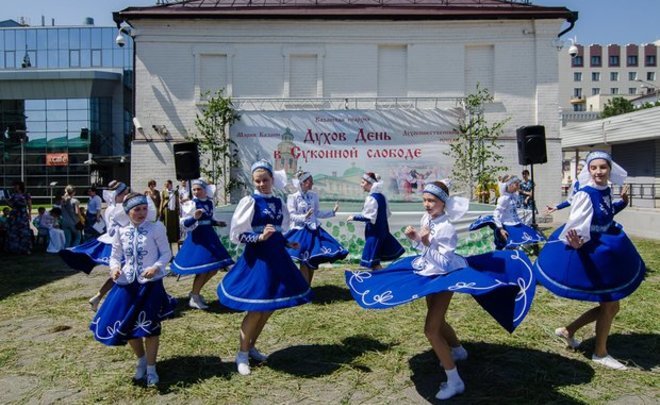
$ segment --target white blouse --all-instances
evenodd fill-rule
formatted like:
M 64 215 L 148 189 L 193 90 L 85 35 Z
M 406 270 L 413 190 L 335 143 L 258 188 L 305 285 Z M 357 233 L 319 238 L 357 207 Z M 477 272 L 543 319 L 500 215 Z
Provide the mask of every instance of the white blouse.
M 236 244 L 240 244 L 240 236 L 246 232 L 253 232 L 252 225 L 251 226 L 255 211 L 255 199 L 251 196 L 246 196 L 241 199 L 236 208 L 232 217 L 229 235 L 232 242 Z M 280 232 L 289 228 L 289 214 L 286 208 L 282 206 L 282 213 L 283 217 L 281 225 L 276 227 Z M 260 195 L 265 198 L 269 198 L 273 196 L 272 194 L 261 194 L 256 190 L 254 194 Z
M 381 193 L 382 189 L 381 183 L 380 182 L 373 185 L 369 195 L 366 197 L 365 201 L 361 215 L 367 218 L 373 224 L 375 225 L 378 211 L 378 203 L 374 197 L 370 194 L 377 193 Z M 388 219 L 391 216 L 391 212 L 388 203 L 387 205 L 387 215 Z M 387 198 L 383 195 L 387 203 Z
M 516 202 L 515 200 L 516 196 L 512 193 L 504 192 L 497 200 L 497 204 L 493 214 L 493 220 L 498 228 L 502 228 L 502 225 L 516 225 L 521 223 L 520 219 L 517 214 Z
M 425 276 L 438 275 L 444 274 L 467 267 L 467 263 L 465 259 L 455 253 L 458 240 L 456 230 L 449 220 L 446 214 L 433 218 L 427 213 L 423 215 L 419 226 L 429 228 L 430 232 L 429 239 L 429 246 L 425 246 L 419 241 L 414 247 L 422 252 L 421 256 L 413 261 L 413 266 L 417 274 Z
M 287 208 L 291 223 L 291 228 L 299 229 L 306 226 L 310 229 L 316 229 L 319 224 L 318 218 L 319 219 L 334 217 L 336 213 L 332 210 L 328 211 L 321 211 L 318 194 L 312 191 L 308 191 L 304 193 L 301 190 L 288 196 L 287 201 Z M 312 208 L 312 214 L 306 219 L 306 213 Z
M 577 233 L 582 239 L 584 243 L 588 242 L 590 238 L 591 221 L 593 216 L 593 206 L 589 194 L 583 191 L 579 190 L 572 196 L 571 207 L 571 212 L 562 232 L 560 234 L 558 238 L 560 240 L 567 245 L 569 245 L 566 236 L 567 232 L 572 229 L 576 229 Z M 593 188 L 600 190 L 605 190 L 608 186 L 598 186 L 591 182 L 588 185 Z
M 112 245 L 112 251 L 109 264 L 111 269 L 121 268 L 121 274 L 115 283 L 122 285 L 130 284 L 136 279 L 141 284 L 161 279 L 167 274 L 166 266 L 169 262 L 172 256 L 165 226 L 160 222 L 151 222 L 146 220 L 137 227 L 131 223 L 122 227 L 115 233 Z M 158 271 L 152 279 L 145 279 L 141 274 L 150 267 L 156 267 Z M 123 258 L 125 260 L 124 265 L 121 264 Z

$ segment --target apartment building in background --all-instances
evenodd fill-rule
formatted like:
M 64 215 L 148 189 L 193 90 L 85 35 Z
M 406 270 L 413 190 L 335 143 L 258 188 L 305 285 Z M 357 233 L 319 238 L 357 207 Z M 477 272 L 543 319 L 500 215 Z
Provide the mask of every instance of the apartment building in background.
M 577 56 L 571 57 L 564 49 L 559 54 L 559 103 L 563 112 L 600 112 L 609 99 L 616 97 L 624 97 L 630 99 L 634 99 L 649 93 L 656 93 L 660 87 L 658 57 L 660 45 L 660 39 L 653 43 L 643 44 L 611 44 L 607 45 L 593 44 L 587 46 L 577 45 L 578 51 Z

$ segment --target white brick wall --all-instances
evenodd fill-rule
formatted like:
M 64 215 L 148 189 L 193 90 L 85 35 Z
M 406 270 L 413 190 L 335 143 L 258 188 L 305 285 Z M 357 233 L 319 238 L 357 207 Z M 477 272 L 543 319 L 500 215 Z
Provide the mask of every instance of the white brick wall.
M 520 173 L 515 140 L 515 128 L 524 125 L 546 125 L 549 164 L 535 167 L 539 205 L 558 201 L 560 197 L 561 160 L 558 114 L 557 51 L 551 42 L 560 29 L 562 21 L 418 22 L 371 21 L 367 22 L 241 21 L 161 21 L 135 20 L 139 34 L 136 38 L 136 114 L 154 143 L 133 142 L 132 183 L 142 185 L 153 176 L 159 183 L 174 175 L 170 144 L 160 142 L 151 125 L 166 125 L 173 137 L 178 140 L 194 129 L 193 122 L 198 109 L 195 92 L 196 80 L 195 49 L 233 49 L 227 79 L 234 97 L 281 98 L 285 93 L 285 50 L 297 46 L 321 50 L 323 97 L 375 97 L 378 90 L 378 47 L 384 45 L 406 46 L 406 96 L 459 97 L 465 95 L 465 48 L 471 46 L 492 46 L 494 50 L 494 94 L 497 102 L 489 107 L 487 117 L 492 120 L 511 118 L 505 129 L 504 147 L 501 151 L 513 173 Z

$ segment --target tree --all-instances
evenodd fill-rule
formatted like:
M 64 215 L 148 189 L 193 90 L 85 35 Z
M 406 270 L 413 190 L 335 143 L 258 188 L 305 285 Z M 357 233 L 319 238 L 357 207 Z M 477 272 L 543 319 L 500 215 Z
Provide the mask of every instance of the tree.
M 203 175 L 210 183 L 223 186 L 223 198 L 226 203 L 229 194 L 233 188 L 240 185 L 240 181 L 231 178 L 230 173 L 231 168 L 239 165 L 235 142 L 229 138 L 227 130 L 234 122 L 240 119 L 240 115 L 235 110 L 230 97 L 224 97 L 222 88 L 211 97 L 209 91 L 203 95 L 207 101 L 201 110 L 201 114 L 196 114 L 195 125 L 197 132 L 185 138 L 189 140 L 197 141 L 202 162 L 200 170 Z
M 492 103 L 494 98 L 488 90 L 477 85 L 476 91 L 460 101 L 460 113 L 457 130 L 458 136 L 450 143 L 450 150 L 444 153 L 454 159 L 454 163 L 452 171 L 452 180 L 464 186 L 472 197 L 476 185 L 486 186 L 495 181 L 495 174 L 508 168 L 500 163 L 504 159 L 496 151 L 502 147 L 497 141 L 503 130 L 504 125 L 508 122 L 509 118 L 493 123 L 491 126 L 485 118 L 484 107 L 487 103 Z
M 631 112 L 635 110 L 635 108 L 631 101 L 623 97 L 615 97 L 607 101 L 605 105 L 601 114 L 601 118 L 605 118 L 626 113 Z

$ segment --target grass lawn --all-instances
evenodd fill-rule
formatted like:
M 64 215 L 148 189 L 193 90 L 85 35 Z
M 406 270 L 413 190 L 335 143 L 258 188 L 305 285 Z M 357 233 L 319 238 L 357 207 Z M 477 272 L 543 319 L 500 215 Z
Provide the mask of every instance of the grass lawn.
M 167 291 L 180 299 L 177 316 L 164 322 L 158 366 L 161 382 L 158 388 L 147 388 L 130 383 L 135 361 L 128 347 L 110 348 L 96 342 L 87 328 L 92 315 L 86 301 L 102 283 L 108 273 L 97 268 L 90 276 L 67 269 L 56 255 L 37 254 L 30 257 L 3 256 L 0 281 L 0 403 L 96 403 L 246 403 L 269 404 L 294 403 L 343 403 L 398 404 L 435 402 L 434 395 L 445 377 L 422 331 L 425 312 L 424 300 L 384 311 L 366 311 L 357 306 L 344 285 L 342 267 L 318 270 L 314 281 L 315 303 L 276 312 L 264 329 L 258 347 L 271 356 L 267 363 L 254 367 L 252 375 L 244 377 L 235 372 L 234 357 L 238 343 L 238 328 L 243 315 L 220 307 L 214 290 L 222 274 L 211 280 L 203 294 L 213 299 L 211 312 L 188 310 L 185 298 L 193 280 L 168 277 L 165 281 Z M 448 317 L 469 352 L 469 360 L 458 365 L 467 391 L 452 402 L 460 403 L 627 403 L 659 403 L 660 391 L 660 241 L 635 240 L 648 266 L 647 278 L 633 295 L 622 301 L 620 314 L 615 318 L 609 342 L 610 354 L 630 365 L 628 371 L 615 371 L 592 365 L 593 325 L 578 332 L 584 342 L 579 351 L 570 351 L 554 338 L 553 331 L 593 305 L 556 297 L 539 286 L 530 314 L 514 334 L 509 335 L 469 296 L 456 293 Z

